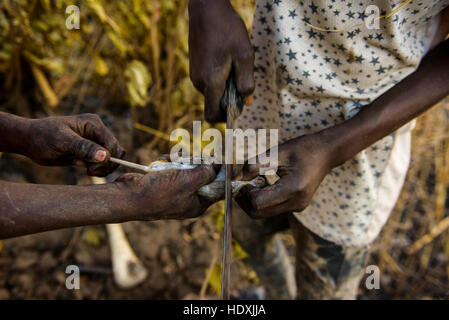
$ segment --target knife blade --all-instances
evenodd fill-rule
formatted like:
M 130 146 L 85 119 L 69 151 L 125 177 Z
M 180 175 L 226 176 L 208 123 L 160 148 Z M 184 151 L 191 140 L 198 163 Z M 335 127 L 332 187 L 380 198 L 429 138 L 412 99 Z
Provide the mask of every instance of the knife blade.
M 232 188 L 233 158 L 231 164 L 227 156 L 224 161 L 228 160 L 225 164 L 225 206 L 224 219 L 223 242 L 222 273 L 222 283 L 221 300 L 230 300 L 230 275 L 231 259 L 232 237 Z M 226 112 L 226 129 L 234 129 L 235 125 L 235 121 L 241 113 L 243 109 L 243 102 L 237 91 L 233 72 L 231 72 L 229 79 L 228 77 L 226 88 L 220 104 L 221 109 Z M 233 148 L 233 138 L 227 136 L 225 146 L 225 156 L 229 151 L 229 148 Z

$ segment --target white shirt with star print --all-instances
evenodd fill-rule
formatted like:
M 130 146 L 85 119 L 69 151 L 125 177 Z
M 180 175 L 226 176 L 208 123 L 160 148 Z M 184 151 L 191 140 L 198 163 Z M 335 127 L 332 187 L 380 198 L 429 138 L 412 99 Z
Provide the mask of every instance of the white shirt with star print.
M 256 86 L 253 105 L 245 108 L 237 123 L 240 128 L 267 128 L 279 129 L 279 143 L 307 134 L 311 134 L 340 123 L 354 116 L 364 107 L 416 70 L 421 60 L 427 52 L 434 35 L 435 17 L 449 5 L 449 0 L 414 0 L 399 8 L 404 1 L 370 0 L 258 0 L 251 38 L 255 51 L 255 76 Z M 332 170 L 325 178 L 316 192 L 309 207 L 294 215 L 310 230 L 325 239 L 346 246 L 361 246 L 369 244 L 376 238 L 394 206 L 403 184 L 410 159 L 410 134 L 413 124 L 408 124 L 396 132 L 380 140 L 344 164 Z M 369 5 L 377 6 L 381 16 L 394 12 L 391 17 L 378 19 L 379 29 L 370 29 L 364 23 L 371 11 L 365 11 Z M 341 30 L 341 32 L 328 32 L 322 30 Z

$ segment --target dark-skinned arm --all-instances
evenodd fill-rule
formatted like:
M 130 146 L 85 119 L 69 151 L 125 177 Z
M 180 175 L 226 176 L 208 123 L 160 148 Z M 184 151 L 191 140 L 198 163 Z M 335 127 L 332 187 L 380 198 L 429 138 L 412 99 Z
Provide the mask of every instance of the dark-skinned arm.
M 116 184 L 84 186 L 68 186 L 42 185 L 6 182 L 0 182 L 0 239 L 18 236 L 62 228 L 107 223 L 123 222 L 127 220 L 127 212 L 123 209 L 127 207 L 125 193 L 121 192 Z
M 436 103 L 449 94 L 449 41 L 444 41 L 427 55 L 423 60 L 418 70 L 363 109 L 353 118 L 343 123 L 322 132 L 323 137 L 332 141 L 331 146 L 334 154 L 332 166 L 337 166 L 352 158 L 359 152 L 375 142 L 393 132 L 426 111 Z
M 137 220 L 182 219 L 197 217 L 206 210 L 210 203 L 199 197 L 197 191 L 200 187 L 212 181 L 215 177 L 215 169 L 211 166 L 203 165 L 191 170 L 173 170 L 154 172 L 145 175 L 137 174 L 127 174 L 121 177 L 119 181 L 102 185 L 77 186 L 41 185 L 4 182 L 0 182 L 0 239 L 63 228 L 97 224 L 114 223 Z
M 24 138 L 28 129 L 27 123 L 28 119 L 20 117 L 10 114 L 4 112 L 0 112 L 0 152 L 21 153 L 18 149 L 24 148 L 25 143 Z
M 279 164 L 278 173 L 281 179 L 275 184 L 260 190 L 254 189 L 242 194 L 238 201 L 244 210 L 255 219 L 293 211 L 302 211 L 308 206 L 316 190 L 326 175 L 334 168 L 353 158 L 355 155 L 423 113 L 443 98 L 449 94 L 449 40 L 441 43 L 427 54 L 416 71 L 370 104 L 366 106 L 354 117 L 340 124 L 317 133 L 303 136 L 291 140 L 279 146 L 278 151 Z M 245 180 L 253 178 L 259 174 L 260 165 L 245 165 L 241 178 Z

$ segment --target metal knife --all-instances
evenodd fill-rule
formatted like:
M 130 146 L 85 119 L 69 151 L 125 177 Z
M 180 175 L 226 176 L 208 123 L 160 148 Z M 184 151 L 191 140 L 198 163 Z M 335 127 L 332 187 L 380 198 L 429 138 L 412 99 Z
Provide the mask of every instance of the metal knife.
M 221 298 L 224 300 L 230 300 L 230 276 L 231 258 L 232 236 L 232 187 L 233 163 L 225 163 L 225 201 L 223 246 L 222 269 L 222 285 Z M 220 107 L 226 112 L 226 129 L 234 129 L 235 121 L 241 113 L 243 109 L 243 101 L 237 91 L 233 72 L 232 71 L 227 81 L 226 89 L 220 103 Z M 225 155 L 228 151 L 227 148 L 233 148 L 233 140 L 232 143 L 225 143 Z

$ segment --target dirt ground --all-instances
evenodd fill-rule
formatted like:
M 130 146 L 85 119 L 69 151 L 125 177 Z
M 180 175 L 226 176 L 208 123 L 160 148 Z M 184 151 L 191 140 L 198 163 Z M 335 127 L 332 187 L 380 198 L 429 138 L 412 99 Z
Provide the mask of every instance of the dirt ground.
M 212 237 L 211 226 L 204 218 L 192 226 L 187 222 L 168 221 L 141 223 L 128 223 L 124 225 L 129 240 L 137 255 L 148 270 L 148 277 L 142 285 L 130 290 L 119 290 L 113 282 L 110 255 L 105 227 L 99 226 L 57 231 L 4 241 L 0 262 L 0 298 L 28 299 L 173 299 L 185 297 L 189 294 L 198 294 L 205 276 L 205 271 L 210 264 L 211 252 L 217 241 Z M 66 290 L 65 285 L 66 275 L 64 271 L 68 264 L 77 264 L 81 270 L 80 290 Z M 99 243 L 87 242 L 83 236 L 93 231 L 98 235 Z M 73 246 L 67 246 L 76 235 L 79 235 Z

